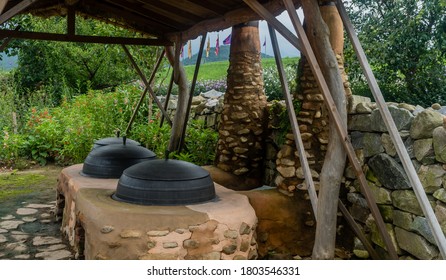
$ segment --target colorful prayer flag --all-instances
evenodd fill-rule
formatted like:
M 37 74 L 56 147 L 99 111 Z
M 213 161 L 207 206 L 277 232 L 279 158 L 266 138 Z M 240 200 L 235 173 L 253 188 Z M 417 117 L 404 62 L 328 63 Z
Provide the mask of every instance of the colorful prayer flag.
M 231 43 L 231 37 L 232 33 L 231 35 L 230 33 L 228 37 L 224 39 L 223 44 L 226 45 L 230 45 Z
M 210 49 L 210 37 L 208 37 L 207 45 L 206 50 L 206 57 L 209 57 Z
M 188 58 L 191 59 L 192 55 L 192 51 L 191 42 L 189 39 L 188 44 Z
M 219 53 L 219 33 L 217 36 L 216 42 L 215 53 L 217 57 Z

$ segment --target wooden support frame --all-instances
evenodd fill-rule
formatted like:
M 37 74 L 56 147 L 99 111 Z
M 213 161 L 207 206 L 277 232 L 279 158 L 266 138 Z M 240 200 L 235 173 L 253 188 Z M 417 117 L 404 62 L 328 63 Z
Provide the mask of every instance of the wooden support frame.
M 123 48 L 131 63 L 143 81 L 145 85 L 145 89 L 140 99 L 137 107 L 136 107 L 132 117 L 131 122 L 129 122 L 126 132 L 127 133 L 130 128 L 133 121 L 135 115 L 141 104 L 143 99 L 144 99 L 147 92 L 148 91 L 164 116 L 169 124 L 170 125 L 172 125 L 172 122 L 164 109 L 164 108 L 156 96 L 153 90 L 150 85 L 151 81 L 153 80 L 157 70 L 161 61 L 164 56 L 165 52 L 163 48 L 163 51 L 159 57 L 151 76 L 148 81 L 143 73 L 136 63 L 128 49 L 125 45 L 122 45 Z
M 0 52 L 3 52 L 7 47 L 12 39 L 11 37 L 7 37 L 7 39 L 6 37 L 0 46 Z M 21 27 L 19 26 L 18 25 L 15 29 L 15 31 L 18 31 Z
M 306 185 L 307 185 L 309 196 L 315 218 L 317 217 L 317 202 L 318 200 L 312 177 L 311 172 L 306 155 L 299 127 L 297 120 L 294 106 L 292 100 L 287 81 L 286 76 L 283 65 L 281 60 L 281 56 L 276 34 L 274 28 L 268 23 L 268 28 L 270 36 L 275 59 L 278 72 L 287 109 L 288 115 L 295 140 L 296 149 L 297 149 L 302 167 Z
M 280 49 L 278 45 L 276 33 L 272 26 L 268 25 L 268 27 L 271 38 L 272 46 L 284 95 L 288 113 L 295 140 L 295 144 L 299 155 L 300 162 L 304 172 L 304 177 L 306 182 L 315 219 L 317 222 L 317 210 L 318 200 L 306 155 L 297 120 L 294 107 L 288 86 L 286 76 L 281 59 Z M 356 235 L 361 241 L 373 259 L 380 259 L 373 247 L 367 239 L 362 231 L 340 199 L 338 200 L 338 206 L 350 226 Z
M 384 99 L 380 89 L 369 64 L 364 51 L 354 30 L 353 26 L 348 16 L 342 1 L 336 1 L 336 5 L 343 21 L 346 30 L 367 80 L 372 93 L 375 99 L 384 122 L 401 161 L 424 214 L 427 219 L 435 240 L 440 250 L 443 259 L 446 259 L 446 240 L 437 219 L 429 202 L 423 187 L 418 176 L 399 133 Z
M 200 47 L 198 52 L 196 65 L 194 71 L 194 75 L 192 80 L 191 85 L 188 101 L 183 125 L 179 148 L 180 153 L 184 145 L 186 133 L 187 125 L 190 113 L 192 102 L 194 92 L 199 71 L 201 63 L 202 56 L 206 39 L 207 37 L 207 33 L 206 33 L 202 35 L 202 39 L 200 43 Z
M 4 23 L 27 8 L 28 7 L 38 1 L 39 0 L 24 0 L 19 3 L 5 12 L 0 15 L 0 24 L 2 24 Z M 4 6 L 6 6 L 6 2 L 8 1 L 5 1 Z
M 161 46 L 172 45 L 172 42 L 166 40 L 160 39 L 145 38 L 113 37 L 98 36 L 78 35 L 62 34 L 39 32 L 20 31 L 10 30 L 0 30 L 0 38 L 11 37 L 9 38 L 25 39 L 68 42 L 89 43 L 110 44 L 133 45 L 144 45 Z
M 377 206 L 374 198 L 370 192 L 367 182 L 360 163 L 357 158 L 352 144 L 349 138 L 346 127 L 342 123 L 339 112 L 331 95 L 329 89 L 307 37 L 298 17 L 294 6 L 292 0 L 283 0 L 297 33 L 301 43 L 302 49 L 309 61 L 310 66 L 320 89 L 324 97 L 324 101 L 331 119 L 335 123 L 336 129 L 341 139 L 345 139 L 342 143 L 347 153 L 349 159 L 355 171 L 361 187 L 361 190 L 366 199 L 377 224 L 380 233 L 383 239 L 390 257 L 394 259 L 398 259 L 395 248 L 386 227 L 382 217 Z M 244 0 L 244 2 L 267 21 L 269 22 L 268 18 L 264 17 L 265 13 L 264 8 L 257 0 Z
M 347 128 L 343 126 L 338 110 L 330 93 L 329 89 L 307 37 L 296 11 L 290 0 L 283 0 L 294 27 L 304 47 L 304 52 L 309 61 L 310 66 L 320 89 L 324 97 L 324 101 L 331 119 L 335 123 L 336 129 L 341 139 L 344 139 L 343 145 L 347 153 L 347 155 L 355 171 L 357 177 L 360 183 L 360 188 L 366 200 L 377 225 L 379 231 L 383 239 L 389 254 L 392 259 L 398 259 L 397 253 L 382 217 L 375 200 L 369 189 L 365 175 L 362 170 L 362 167 L 357 157 L 347 131 Z
M 67 35 L 75 35 L 76 19 L 76 14 L 75 7 L 71 5 L 67 7 Z
M 5 8 L 8 1 L 9 0 L 0 0 L 0 16 L 3 12 L 4 8 Z
M 170 98 L 174 82 L 174 75 L 173 70 L 172 68 L 172 72 L 168 87 L 165 101 L 164 105 L 164 109 L 167 113 L 168 105 Z M 160 127 L 162 127 L 164 122 L 164 115 L 162 115 L 161 118 L 160 123 Z

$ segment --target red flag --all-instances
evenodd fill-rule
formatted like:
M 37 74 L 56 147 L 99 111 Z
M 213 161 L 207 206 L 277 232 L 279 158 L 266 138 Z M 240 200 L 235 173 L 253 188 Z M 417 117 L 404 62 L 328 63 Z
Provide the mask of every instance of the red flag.
M 231 34 L 226 38 L 224 39 L 223 44 L 226 45 L 230 45 L 231 43 L 231 35 L 233 34 Z
M 219 52 L 219 35 L 217 35 L 216 43 L 215 52 L 216 56 L 218 56 Z

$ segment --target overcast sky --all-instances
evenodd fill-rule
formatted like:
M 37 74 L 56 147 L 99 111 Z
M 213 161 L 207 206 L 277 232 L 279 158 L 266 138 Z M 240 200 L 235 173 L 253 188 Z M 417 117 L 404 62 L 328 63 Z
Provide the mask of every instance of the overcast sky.
M 262 52 L 267 54 L 273 56 L 273 51 L 271 45 L 269 33 L 266 21 L 259 21 L 259 34 L 262 48 Z M 293 57 L 300 56 L 299 51 L 294 47 L 278 33 L 277 34 L 280 50 L 282 57 Z M 215 47 L 218 32 L 219 37 L 220 45 L 222 45 L 224 40 L 231 32 L 231 28 L 230 28 L 217 32 L 212 32 L 207 35 L 210 37 L 211 47 Z M 295 34 L 294 29 L 288 15 L 286 11 L 281 14 L 276 18 L 287 27 Z M 199 48 L 199 39 L 192 40 L 192 54 L 198 53 Z M 298 12 L 301 22 L 303 18 L 303 15 L 300 8 Z M 266 39 L 266 45 L 264 48 L 263 44 Z

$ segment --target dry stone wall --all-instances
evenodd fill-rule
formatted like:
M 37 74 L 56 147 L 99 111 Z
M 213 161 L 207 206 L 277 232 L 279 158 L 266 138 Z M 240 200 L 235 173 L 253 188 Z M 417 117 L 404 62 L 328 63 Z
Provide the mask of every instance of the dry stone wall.
M 355 97 L 350 106 L 349 129 L 353 145 L 363 164 L 369 187 L 378 205 L 396 249 L 400 257 L 408 259 L 439 259 L 439 252 L 429 226 L 407 177 L 385 126 L 376 105 L 366 98 Z M 444 232 L 446 231 L 446 111 L 446 107 L 435 104 L 430 108 L 424 109 L 420 107 L 406 104 L 393 104 L 389 103 L 388 107 L 411 158 L 428 198 Z M 345 185 L 348 190 L 347 198 L 350 204 L 350 209 L 356 220 L 362 224 L 371 241 L 382 255 L 383 258 L 387 257 L 385 247 L 363 196 L 359 191 L 359 185 L 349 166 L 345 174 L 346 178 Z M 356 239 L 354 253 L 359 257 L 368 257 L 367 253 Z

